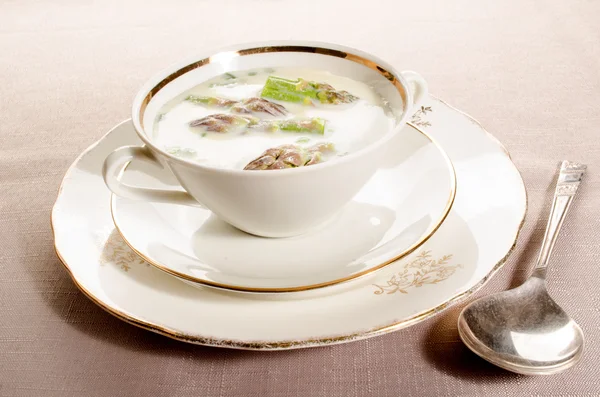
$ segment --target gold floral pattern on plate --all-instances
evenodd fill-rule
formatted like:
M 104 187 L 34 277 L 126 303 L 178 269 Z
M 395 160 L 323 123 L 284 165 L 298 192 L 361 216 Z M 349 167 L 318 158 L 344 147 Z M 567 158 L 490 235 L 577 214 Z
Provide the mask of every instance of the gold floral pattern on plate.
M 432 112 L 432 107 L 430 106 L 421 106 L 412 116 L 410 122 L 415 125 L 419 127 L 427 127 L 432 126 L 430 122 L 424 119 L 427 113 Z
M 100 265 L 113 264 L 119 267 L 126 272 L 130 270 L 132 266 L 140 266 L 145 264 L 148 265 L 145 261 L 133 252 L 126 244 L 116 229 L 113 229 L 102 245 L 102 251 L 100 257 Z
M 404 265 L 401 271 L 397 272 L 389 279 L 385 285 L 372 284 L 378 288 L 373 294 L 379 295 L 384 293 L 391 294 L 397 293 L 407 294 L 409 289 L 415 287 L 420 287 L 426 284 L 436 284 L 447 279 L 455 273 L 457 269 L 462 268 L 462 264 L 450 264 L 453 254 L 445 255 L 435 260 L 430 251 L 423 251 L 412 260 Z

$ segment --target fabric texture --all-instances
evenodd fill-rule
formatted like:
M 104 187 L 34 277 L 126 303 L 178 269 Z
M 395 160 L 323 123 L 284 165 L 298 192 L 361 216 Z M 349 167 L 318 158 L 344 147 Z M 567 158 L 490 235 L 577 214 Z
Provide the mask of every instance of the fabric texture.
M 600 313 L 599 308 L 600 214 L 600 72 L 600 3 L 588 0 L 508 1 L 385 1 L 357 2 L 305 0 L 201 1 L 23 1 L 0 0 L 0 349 L 0 396 L 322 396 L 335 397 L 404 395 L 409 396 L 595 396 L 600 395 Z M 209 47 L 267 39 L 300 39 L 336 42 L 374 53 L 400 69 L 418 70 L 428 81 L 432 93 L 476 118 L 507 147 L 524 178 L 528 190 L 529 212 L 515 251 L 504 268 L 475 297 L 517 286 L 528 276 L 543 236 L 556 169 L 563 158 L 590 165 L 557 244 L 548 277 L 550 295 L 581 325 L 587 337 L 583 361 L 565 373 L 548 377 L 523 377 L 497 368 L 473 355 L 459 340 L 455 323 L 462 304 L 416 326 L 376 338 L 338 346 L 283 352 L 244 352 L 189 345 L 126 324 L 97 307 L 76 288 L 54 253 L 49 217 L 61 179 L 75 157 L 117 123 L 128 117 L 133 96 L 147 78 L 170 64 Z

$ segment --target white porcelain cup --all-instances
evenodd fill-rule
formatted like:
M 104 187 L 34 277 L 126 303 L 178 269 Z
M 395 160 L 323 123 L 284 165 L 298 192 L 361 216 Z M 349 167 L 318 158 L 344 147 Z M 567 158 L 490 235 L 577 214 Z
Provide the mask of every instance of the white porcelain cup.
M 248 44 L 225 48 L 212 54 L 197 56 L 168 68 L 147 82 L 135 97 L 132 110 L 132 122 L 144 146 L 131 146 L 118 148 L 106 158 L 103 170 L 104 181 L 112 192 L 125 198 L 205 207 L 230 224 L 248 233 L 268 237 L 283 237 L 301 234 L 326 222 L 349 202 L 380 166 L 380 155 L 389 140 L 401 130 L 411 113 L 411 109 L 427 95 L 427 85 L 423 78 L 414 72 L 396 72 L 394 68 L 378 58 L 354 49 L 327 43 L 286 41 Z M 321 69 L 365 83 L 374 88 L 389 103 L 396 121 L 395 127 L 375 142 L 357 151 L 324 163 L 293 169 L 256 171 L 221 169 L 203 165 L 173 156 L 155 145 L 151 138 L 153 125 L 161 107 L 176 96 L 204 81 L 227 72 L 262 67 L 288 67 Z M 119 176 L 126 164 L 133 160 L 148 161 L 170 169 L 184 190 L 159 190 L 127 185 L 120 182 Z

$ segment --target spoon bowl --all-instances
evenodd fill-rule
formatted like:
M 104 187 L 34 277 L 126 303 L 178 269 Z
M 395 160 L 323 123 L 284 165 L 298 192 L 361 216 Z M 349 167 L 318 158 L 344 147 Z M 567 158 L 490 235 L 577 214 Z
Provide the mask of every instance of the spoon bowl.
M 502 368 L 515 372 L 529 375 L 557 373 L 576 364 L 583 354 L 584 336 L 582 330 L 548 294 L 543 277 L 538 277 L 535 273 L 524 284 L 516 288 L 479 299 L 468 306 L 461 312 L 458 322 L 458 328 L 461 339 L 470 349 L 483 358 Z

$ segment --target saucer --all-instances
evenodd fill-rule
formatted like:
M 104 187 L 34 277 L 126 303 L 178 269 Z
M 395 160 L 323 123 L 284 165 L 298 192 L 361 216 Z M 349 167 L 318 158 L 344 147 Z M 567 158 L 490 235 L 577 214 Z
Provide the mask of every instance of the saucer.
M 450 211 L 456 193 L 456 181 L 453 166 L 446 154 L 425 132 L 412 128 L 406 128 L 392 140 L 381 155 L 384 168 L 380 169 L 348 205 L 323 227 L 300 236 L 285 238 L 263 238 L 245 233 L 227 224 L 206 209 L 165 203 L 153 203 L 112 196 L 112 211 L 114 223 L 124 240 L 137 254 L 156 267 L 191 283 L 247 292 L 287 292 L 307 290 L 336 284 L 362 276 L 381 268 L 415 251 L 439 228 Z M 162 189 L 178 184 L 165 169 L 159 181 L 147 176 L 158 172 L 145 163 L 133 161 L 121 177 L 126 184 Z M 315 206 L 320 196 L 315 192 Z
M 123 122 L 83 153 L 67 171 L 52 212 L 52 222 L 56 252 L 75 283 L 87 296 L 104 309 L 127 322 L 185 342 L 240 349 L 277 350 L 329 345 L 363 339 L 405 328 L 431 317 L 475 292 L 499 270 L 514 247 L 526 213 L 526 193 L 520 174 L 502 145 L 474 120 L 437 99 L 429 97 L 412 119 L 412 124 L 425 131 L 440 143 L 454 164 L 459 188 L 451 212 L 435 234 L 415 252 L 385 268 L 346 283 L 320 289 L 282 294 L 249 294 L 204 287 L 196 288 L 188 285 L 146 263 L 125 244 L 113 225 L 110 208 L 110 194 L 100 174 L 104 158 L 117 147 L 139 143 L 129 121 Z

